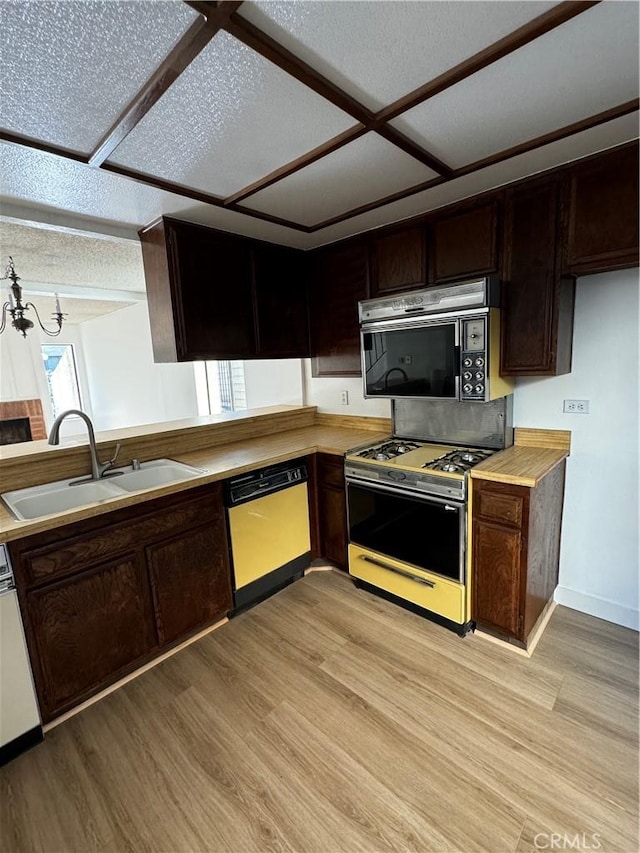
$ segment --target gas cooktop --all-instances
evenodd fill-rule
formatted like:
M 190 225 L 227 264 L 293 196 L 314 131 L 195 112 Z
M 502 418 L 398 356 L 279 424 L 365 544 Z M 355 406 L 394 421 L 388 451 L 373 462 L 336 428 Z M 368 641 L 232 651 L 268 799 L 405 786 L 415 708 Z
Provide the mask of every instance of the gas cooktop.
M 346 455 L 348 460 L 374 464 L 403 470 L 422 471 L 462 478 L 467 471 L 490 456 L 493 451 L 475 448 L 455 447 L 412 440 L 390 439 Z

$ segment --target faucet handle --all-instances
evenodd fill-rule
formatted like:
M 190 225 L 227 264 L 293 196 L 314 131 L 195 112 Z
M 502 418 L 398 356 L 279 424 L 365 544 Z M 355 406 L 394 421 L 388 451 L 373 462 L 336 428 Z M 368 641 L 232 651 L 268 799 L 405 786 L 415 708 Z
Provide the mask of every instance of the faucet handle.
M 109 460 L 109 464 L 110 466 L 114 465 L 120 452 L 121 446 L 120 442 L 117 442 L 116 445 L 115 451 L 113 457 Z
M 123 472 L 111 472 L 110 470 L 114 465 L 118 456 L 121 446 L 119 442 L 116 445 L 114 454 L 112 458 L 104 463 L 98 462 L 99 478 L 115 476 Z

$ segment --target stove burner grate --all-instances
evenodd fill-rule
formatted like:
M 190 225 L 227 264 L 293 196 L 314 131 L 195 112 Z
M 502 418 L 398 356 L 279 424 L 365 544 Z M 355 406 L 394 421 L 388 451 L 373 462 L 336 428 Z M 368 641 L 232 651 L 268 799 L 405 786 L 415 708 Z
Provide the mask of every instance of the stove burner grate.
M 407 453 L 413 450 L 418 449 L 421 445 L 417 443 L 408 441 L 390 441 L 374 447 L 366 449 L 357 454 L 358 456 L 367 459 L 373 459 L 379 461 L 386 461 Z

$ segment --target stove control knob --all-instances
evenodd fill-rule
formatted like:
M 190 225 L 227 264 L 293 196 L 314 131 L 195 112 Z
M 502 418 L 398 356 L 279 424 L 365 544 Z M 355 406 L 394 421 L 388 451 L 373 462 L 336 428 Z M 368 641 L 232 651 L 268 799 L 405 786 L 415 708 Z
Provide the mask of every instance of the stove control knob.
M 483 384 L 477 384 L 474 389 L 475 393 L 478 394 L 484 394 L 484 388 Z
M 485 362 L 484 358 L 482 356 L 478 356 L 477 358 L 476 356 L 475 363 L 474 361 L 476 367 L 483 367 Z
M 470 367 L 472 366 L 473 362 L 472 358 L 466 356 L 463 360 L 463 367 Z
M 466 383 L 472 379 L 472 373 L 469 371 L 465 371 L 463 375 L 463 378 Z
M 481 371 L 477 371 L 475 374 L 475 379 L 480 381 L 484 379 L 484 373 Z
M 463 388 L 464 393 L 468 394 L 472 392 L 472 385 L 468 383 L 464 385 Z

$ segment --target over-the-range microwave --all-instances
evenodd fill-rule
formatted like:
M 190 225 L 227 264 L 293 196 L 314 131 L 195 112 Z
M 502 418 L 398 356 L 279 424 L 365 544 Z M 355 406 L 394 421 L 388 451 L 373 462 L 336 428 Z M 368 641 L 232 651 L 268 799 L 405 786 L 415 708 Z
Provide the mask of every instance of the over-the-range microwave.
M 500 288 L 498 279 L 485 277 L 453 284 L 433 287 L 392 296 L 359 302 L 362 368 L 365 398 L 456 400 L 466 402 L 487 402 L 512 393 L 514 382 L 499 375 L 500 357 Z

